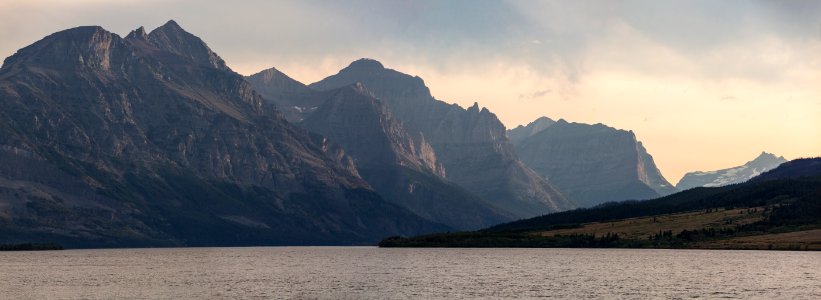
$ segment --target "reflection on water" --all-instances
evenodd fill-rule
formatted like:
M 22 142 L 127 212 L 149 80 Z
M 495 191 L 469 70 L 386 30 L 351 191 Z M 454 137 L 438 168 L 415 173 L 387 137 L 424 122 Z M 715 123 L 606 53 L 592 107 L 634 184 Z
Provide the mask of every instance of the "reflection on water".
M 58 299 L 90 298 L 95 299 L 129 298 L 192 299 L 215 298 L 299 298 L 357 299 L 414 298 L 512 298 L 517 297 L 600 298 L 736 298 L 821 299 L 821 253 L 809 252 L 589 249 L 384 249 L 365 247 L 274 247 L 270 248 L 199 248 L 175 249 L 73 250 L 49 252 L 0 252 L 0 298 L 9 299 L 41 298 Z

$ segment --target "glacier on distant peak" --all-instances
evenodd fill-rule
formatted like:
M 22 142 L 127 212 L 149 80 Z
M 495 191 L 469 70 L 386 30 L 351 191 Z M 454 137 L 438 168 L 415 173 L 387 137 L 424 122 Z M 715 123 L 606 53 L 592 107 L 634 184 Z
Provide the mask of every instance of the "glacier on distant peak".
M 683 190 L 698 187 L 716 187 L 745 182 L 750 179 L 760 174 L 775 168 L 787 161 L 784 157 L 778 157 L 770 153 L 762 152 L 758 157 L 741 166 L 712 171 L 698 171 L 687 173 L 679 182 L 676 186 L 679 190 Z

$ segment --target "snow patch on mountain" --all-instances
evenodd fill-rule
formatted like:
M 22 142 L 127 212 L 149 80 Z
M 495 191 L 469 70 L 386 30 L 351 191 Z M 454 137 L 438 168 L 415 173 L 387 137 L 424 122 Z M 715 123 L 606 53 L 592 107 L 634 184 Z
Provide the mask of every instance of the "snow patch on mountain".
M 769 153 L 763 152 L 757 158 L 741 166 L 719 170 L 703 172 L 699 171 L 688 173 L 684 176 L 676 186 L 679 190 L 683 190 L 698 187 L 716 187 L 745 182 L 750 179 L 774 168 L 787 161 L 782 157 L 778 157 Z

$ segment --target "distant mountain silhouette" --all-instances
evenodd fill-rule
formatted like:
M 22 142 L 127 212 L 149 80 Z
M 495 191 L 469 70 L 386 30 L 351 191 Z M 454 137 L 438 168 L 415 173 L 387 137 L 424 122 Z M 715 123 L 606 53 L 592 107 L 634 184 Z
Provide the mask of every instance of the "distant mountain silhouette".
M 20 50 L 5 61 L 0 71 L 0 238 L 3 242 L 52 241 L 71 247 L 322 244 L 368 244 L 390 234 L 409 234 L 450 229 L 426 220 L 380 197 L 359 175 L 351 159 L 339 146 L 290 124 L 239 75 L 233 72 L 204 42 L 171 21 L 147 34 L 142 27 L 132 32 L 124 39 L 97 26 L 79 27 L 55 33 Z
M 686 173 L 676 186 L 679 190 L 684 190 L 696 187 L 713 187 L 722 186 L 744 182 L 760 174 L 775 168 L 787 161 L 784 157 L 779 157 L 763 151 L 758 157 L 753 160 L 748 162 L 741 166 L 714 171 L 700 172 L 702 171 Z
M 293 79 L 275 68 L 270 68 L 247 77 L 248 82 L 253 86 L 255 90 L 267 100 L 275 104 L 278 109 L 283 113 L 286 119 L 292 122 L 300 122 L 309 114 L 316 110 L 319 106 L 327 100 L 323 94 L 318 93 L 307 86 Z
M 563 120 L 555 122 L 548 118 L 543 117 L 525 126 L 520 126 L 507 132 L 522 160 L 535 171 L 546 178 L 571 199 L 584 208 L 611 201 L 649 199 L 674 193 L 676 189 L 661 175 L 652 158 L 632 131 L 619 130 L 600 124 L 591 125 L 578 123 L 569 123 Z
M 534 216 L 550 212 L 565 210 L 576 206 L 550 184 L 519 160 L 513 147 L 506 138 L 505 128 L 495 115 L 485 108 L 479 108 L 478 104 L 466 109 L 434 99 L 421 79 L 385 67 L 376 60 L 362 59 L 352 63 L 337 74 L 308 86 L 318 90 L 331 90 L 361 82 L 381 101 L 385 103 L 395 117 L 402 122 L 410 132 L 421 132 L 437 154 L 437 158 L 445 167 L 447 179 L 477 194 L 495 205 L 511 212 L 518 218 Z
M 513 129 L 508 130 L 507 133 L 509 140 L 515 145 L 519 144 L 528 138 L 542 131 L 548 127 L 556 123 L 556 121 L 546 117 L 540 117 L 535 120 L 527 125 L 526 126 L 520 125 Z

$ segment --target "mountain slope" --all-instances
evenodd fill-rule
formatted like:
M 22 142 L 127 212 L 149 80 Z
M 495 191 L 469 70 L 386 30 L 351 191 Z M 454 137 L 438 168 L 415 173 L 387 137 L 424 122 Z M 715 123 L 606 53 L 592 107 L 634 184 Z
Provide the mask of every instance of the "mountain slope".
M 337 74 L 310 85 L 314 89 L 329 90 L 361 82 L 379 99 L 384 102 L 394 115 L 412 132 L 421 132 L 433 148 L 447 171 L 447 178 L 499 207 L 510 211 L 517 217 L 526 217 L 573 208 L 574 204 L 568 200 L 550 184 L 521 162 L 505 135 L 505 128 L 493 113 L 476 105 L 466 109 L 434 99 L 421 79 L 386 68 L 375 60 L 363 59 L 354 62 Z
M 187 33 L 172 21 L 147 34 L 140 27 L 124 39 L 97 26 L 75 28 L 55 33 L 23 49 L 6 59 L 0 73 L 0 161 L 7 162 L 0 167 L 0 232 L 5 242 L 47 240 L 73 247 L 192 245 L 356 244 L 372 242 L 389 233 L 405 234 L 444 229 L 380 198 L 358 174 L 350 158 L 337 146 L 292 125 L 260 97 L 241 76 L 233 72 L 199 38 Z
M 507 133 L 518 141 L 514 144 L 520 157 L 525 164 L 546 178 L 560 190 L 582 207 L 589 207 L 605 202 L 632 199 L 649 199 L 673 193 L 675 189 L 661 174 L 651 157 L 632 131 L 619 130 L 600 124 L 592 125 L 576 123 L 569 123 L 563 120 L 553 122 L 546 118 L 541 118 L 524 127 L 520 126 Z
M 676 186 L 678 189 L 683 190 L 701 186 L 710 187 L 722 186 L 727 185 L 744 182 L 762 173 L 775 168 L 788 160 L 769 153 L 763 152 L 753 160 L 748 162 L 741 166 L 714 171 L 704 172 L 691 172 L 686 174 L 679 182 Z
M 750 181 L 759 181 L 806 177 L 816 177 L 821 176 L 821 157 L 817 157 L 815 158 L 805 158 L 792 160 L 781 164 L 777 167 L 761 174 L 751 179 Z
M 513 129 L 507 130 L 507 135 L 513 145 L 517 145 L 526 139 L 542 131 L 547 128 L 556 123 L 556 121 L 546 117 L 540 117 L 535 120 L 527 125 L 526 126 L 520 125 Z
M 282 111 L 286 119 L 292 122 L 300 122 L 326 100 L 323 95 L 318 95 L 318 93 L 307 86 L 291 78 L 275 68 L 269 68 L 245 78 L 263 98 L 275 104 L 280 111 Z
M 772 171 L 779 177 L 749 181 L 745 183 L 727 186 L 694 188 L 664 197 L 651 200 L 613 203 L 590 208 L 557 213 L 495 226 L 481 231 L 429 235 L 410 238 L 393 237 L 382 241 L 379 246 L 440 247 L 619 247 L 753 249 L 821 250 L 821 188 L 821 173 L 817 158 L 798 161 L 792 165 L 785 164 Z
M 304 128 L 323 135 L 343 146 L 353 158 L 362 177 L 367 181 L 386 199 L 432 221 L 439 222 L 458 229 L 476 229 L 512 220 L 511 216 L 506 215 L 502 210 L 492 206 L 477 196 L 445 180 L 445 170 L 437 160 L 436 154 L 421 134 L 413 136 L 406 131 L 401 123 L 395 119 L 382 102 L 376 99 L 361 83 L 326 92 L 328 100 L 300 124 Z

